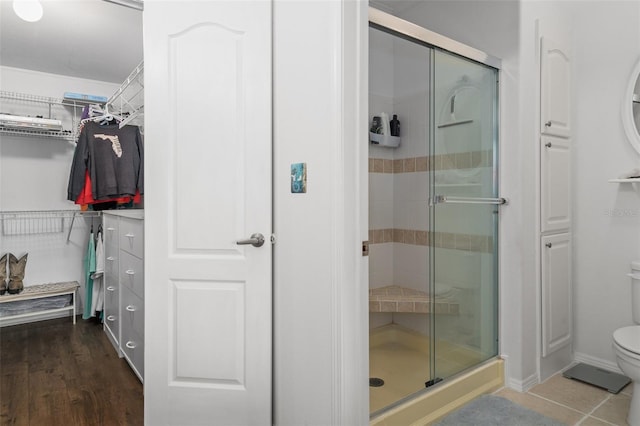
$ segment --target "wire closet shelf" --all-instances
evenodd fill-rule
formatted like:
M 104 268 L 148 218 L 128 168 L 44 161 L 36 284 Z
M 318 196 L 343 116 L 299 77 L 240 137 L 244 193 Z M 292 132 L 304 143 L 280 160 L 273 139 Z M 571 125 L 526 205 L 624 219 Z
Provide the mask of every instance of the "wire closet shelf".
M 101 217 L 102 212 L 98 211 L 62 210 L 40 210 L 38 211 L 0 211 L 0 225 L 3 236 L 12 236 L 42 234 L 49 234 L 62 233 L 68 228 L 67 239 L 68 243 L 76 217 L 95 218 Z
M 16 102 L 23 104 L 41 105 L 38 114 L 45 115 L 49 118 L 53 117 L 54 108 L 65 107 L 72 109 L 70 116 L 71 123 L 70 126 L 71 130 L 63 129 L 59 131 L 52 131 L 32 129 L 24 129 L 5 127 L 0 127 L 0 134 L 19 136 L 29 136 L 43 138 L 54 138 L 66 140 L 72 142 L 77 139 L 78 119 L 82 110 L 86 103 L 63 99 L 29 94 L 4 91 L 0 91 L 0 100 L 2 100 L 3 106 Z

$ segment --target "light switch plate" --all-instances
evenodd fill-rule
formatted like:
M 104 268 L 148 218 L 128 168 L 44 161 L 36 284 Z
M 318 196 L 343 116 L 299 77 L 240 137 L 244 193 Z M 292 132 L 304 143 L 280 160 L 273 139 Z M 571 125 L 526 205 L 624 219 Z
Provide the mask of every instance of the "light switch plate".
M 307 193 L 307 172 L 306 163 L 292 163 L 291 166 L 291 193 Z

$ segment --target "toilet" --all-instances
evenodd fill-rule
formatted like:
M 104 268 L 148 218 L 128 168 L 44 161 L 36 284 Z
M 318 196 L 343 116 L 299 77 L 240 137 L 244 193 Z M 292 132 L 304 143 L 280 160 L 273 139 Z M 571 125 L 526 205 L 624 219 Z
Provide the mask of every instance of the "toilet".
M 627 421 L 632 426 L 640 426 L 640 261 L 636 261 L 631 263 L 631 275 L 630 273 L 632 288 L 632 304 L 633 320 L 636 325 L 623 327 L 615 331 L 613 335 L 613 347 L 617 363 L 623 373 L 631 379 L 633 383 L 633 394 Z

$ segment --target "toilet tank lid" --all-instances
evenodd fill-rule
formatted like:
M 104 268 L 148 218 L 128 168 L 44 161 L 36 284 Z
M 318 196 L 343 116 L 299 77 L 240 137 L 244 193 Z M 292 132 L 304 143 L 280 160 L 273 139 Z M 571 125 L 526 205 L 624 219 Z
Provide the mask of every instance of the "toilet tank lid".
M 631 264 L 631 269 L 635 271 L 640 271 L 640 260 L 636 261 L 632 261 Z

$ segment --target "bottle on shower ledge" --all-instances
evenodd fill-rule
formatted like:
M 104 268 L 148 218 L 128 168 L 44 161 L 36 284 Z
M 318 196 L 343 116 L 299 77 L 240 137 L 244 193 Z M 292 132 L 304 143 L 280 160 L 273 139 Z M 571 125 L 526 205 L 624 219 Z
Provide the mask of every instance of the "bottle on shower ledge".
M 398 119 L 396 113 L 395 115 L 394 113 L 393 118 L 390 122 L 390 132 L 391 136 L 400 136 L 400 122 Z

